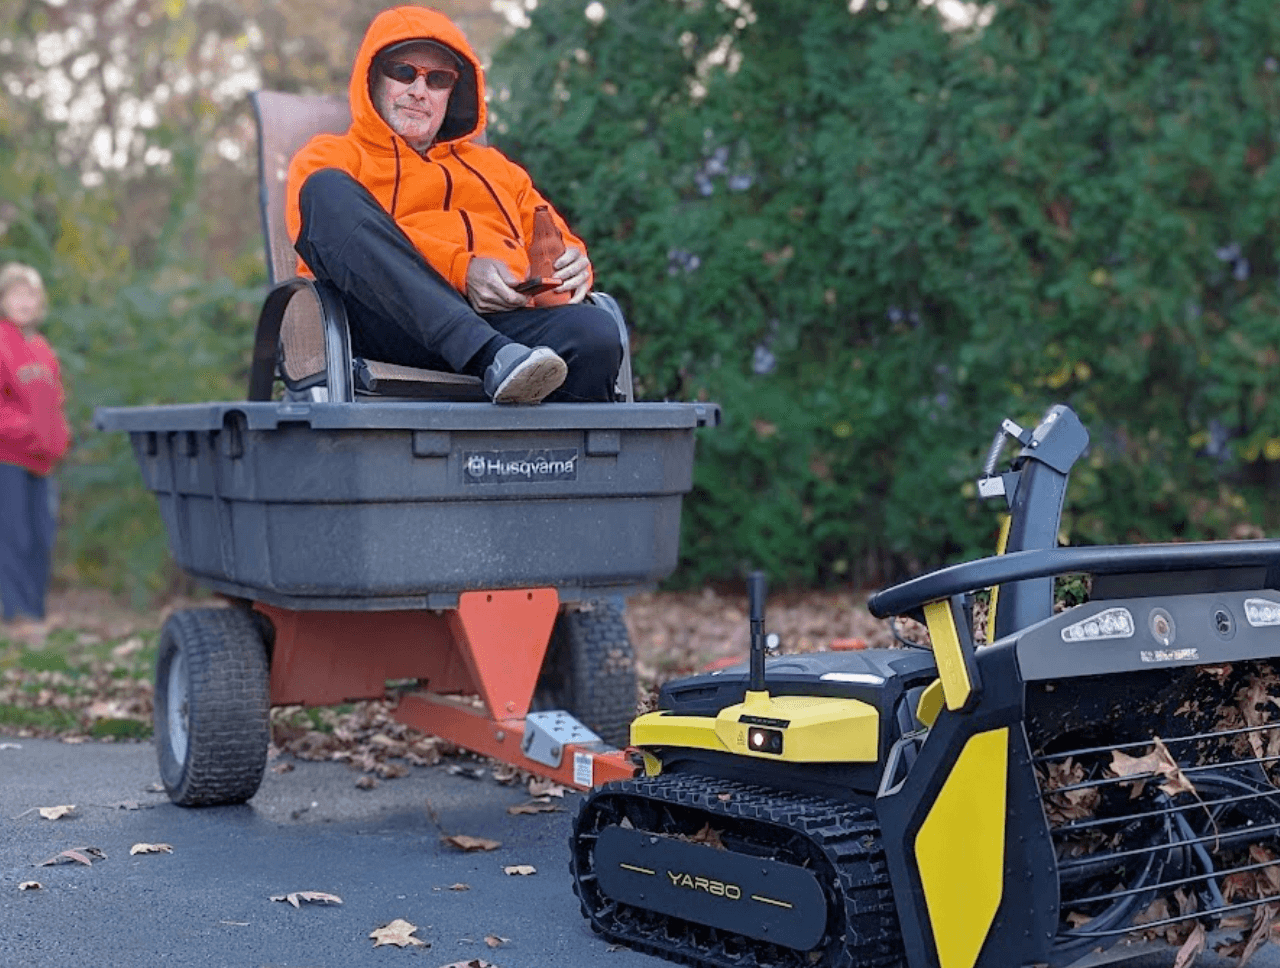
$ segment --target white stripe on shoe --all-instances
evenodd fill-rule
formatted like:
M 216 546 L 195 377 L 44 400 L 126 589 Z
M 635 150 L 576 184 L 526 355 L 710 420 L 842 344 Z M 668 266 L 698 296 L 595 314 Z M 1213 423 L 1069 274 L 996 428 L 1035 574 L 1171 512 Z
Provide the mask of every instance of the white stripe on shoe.
M 536 404 L 562 385 L 567 376 L 567 366 L 562 358 L 548 347 L 537 347 L 505 378 L 493 394 L 493 402 L 497 404 Z

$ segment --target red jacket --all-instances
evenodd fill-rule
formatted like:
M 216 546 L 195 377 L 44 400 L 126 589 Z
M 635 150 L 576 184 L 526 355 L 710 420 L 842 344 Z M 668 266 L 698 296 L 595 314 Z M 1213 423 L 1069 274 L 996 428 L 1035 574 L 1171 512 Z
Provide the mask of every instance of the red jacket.
M 46 340 L 36 333 L 26 338 L 17 325 L 0 317 L 0 463 L 19 465 L 40 476 L 47 475 L 67 450 L 70 438 L 69 428 L 63 413 L 64 396 L 57 358 Z
M 370 25 L 357 54 L 348 90 L 353 121 L 345 135 L 322 134 L 312 139 L 291 160 L 287 184 L 286 222 L 290 238 L 296 241 L 300 228 L 299 193 L 307 176 L 323 168 L 342 169 L 369 190 L 432 266 L 465 295 L 467 271 L 474 256 L 496 258 L 506 263 L 518 279 L 527 278 L 535 207 L 547 204 L 568 246 L 587 249 L 533 185 L 528 173 L 493 147 L 477 144 L 487 122 L 482 65 L 459 29 L 440 12 L 420 7 L 398 7 L 380 13 Z M 370 67 L 377 52 L 389 45 L 411 39 L 432 39 L 454 50 L 462 59 L 463 72 L 453 92 L 444 121 L 434 144 L 419 156 L 376 112 L 369 90 Z M 299 259 L 299 272 L 310 274 Z

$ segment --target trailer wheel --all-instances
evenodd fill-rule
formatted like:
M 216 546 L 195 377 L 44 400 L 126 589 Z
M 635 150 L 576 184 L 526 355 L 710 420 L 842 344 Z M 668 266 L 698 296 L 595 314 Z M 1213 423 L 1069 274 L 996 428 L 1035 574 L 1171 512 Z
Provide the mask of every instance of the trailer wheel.
M 162 629 L 156 665 L 154 727 L 161 779 L 172 802 L 186 807 L 241 803 L 253 796 L 263 779 L 269 742 L 269 666 L 261 628 L 249 611 L 233 608 L 179 610 L 167 619 Z
M 535 696 L 535 706 L 540 709 L 565 709 L 610 745 L 621 748 L 629 742 L 630 724 L 636 715 L 637 695 L 634 652 L 624 620 L 622 604 L 598 599 L 564 610 L 557 617 Z

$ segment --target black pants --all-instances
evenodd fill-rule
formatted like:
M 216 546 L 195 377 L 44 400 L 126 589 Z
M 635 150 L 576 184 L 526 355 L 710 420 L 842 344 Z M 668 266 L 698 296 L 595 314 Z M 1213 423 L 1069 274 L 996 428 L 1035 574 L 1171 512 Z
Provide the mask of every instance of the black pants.
M 528 346 L 547 346 L 557 352 L 569 366 L 566 381 L 548 401 L 611 401 L 623 351 L 617 326 L 609 312 L 587 303 L 479 315 L 453 286 L 430 266 L 388 214 L 364 187 L 341 170 L 323 169 L 309 176 L 300 191 L 301 229 L 295 248 L 318 278 L 338 288 L 348 312 L 354 355 L 401 365 L 465 372 L 479 350 L 497 334 Z
M 45 599 L 51 573 L 51 557 L 55 534 L 54 498 L 49 479 L 34 474 L 21 466 L 0 463 L 0 609 L 5 621 L 24 616 L 43 620 L 45 614 Z

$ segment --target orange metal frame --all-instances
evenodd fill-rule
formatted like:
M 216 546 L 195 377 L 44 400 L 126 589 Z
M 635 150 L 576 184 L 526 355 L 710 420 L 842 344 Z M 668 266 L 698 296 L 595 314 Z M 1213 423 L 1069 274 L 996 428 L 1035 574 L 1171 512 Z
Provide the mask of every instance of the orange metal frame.
M 275 634 L 270 673 L 271 705 L 329 705 L 347 701 L 384 698 L 387 680 L 417 679 L 422 688 L 401 698 L 395 718 L 426 733 L 570 786 L 588 788 L 599 783 L 633 776 L 636 770 L 621 751 L 601 753 L 570 745 L 563 750 L 560 767 L 554 768 L 525 758 L 521 748 L 525 721 L 559 607 L 555 588 L 462 592 L 456 611 L 294 611 L 257 602 L 254 607 L 274 624 Z

